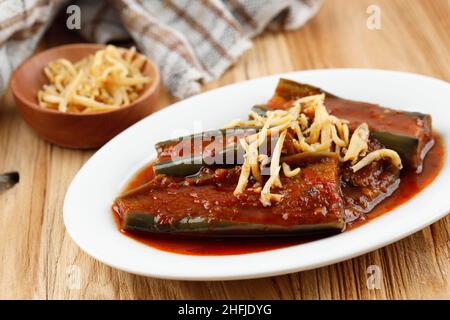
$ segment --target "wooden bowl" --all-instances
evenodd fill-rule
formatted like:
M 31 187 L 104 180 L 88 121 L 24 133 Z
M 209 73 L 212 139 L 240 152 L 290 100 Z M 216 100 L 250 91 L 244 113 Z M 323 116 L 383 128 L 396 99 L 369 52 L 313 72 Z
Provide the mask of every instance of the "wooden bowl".
M 82 149 L 98 148 L 122 131 L 131 125 L 154 111 L 156 107 L 160 84 L 160 76 L 157 67 L 148 59 L 142 71 L 144 75 L 149 76 L 152 80 L 147 86 L 141 96 L 133 102 L 116 110 L 82 114 L 70 113 L 64 113 L 54 110 L 41 107 L 38 103 L 37 93 L 48 81 L 43 71 L 49 62 L 59 58 L 64 58 L 73 62 L 77 61 L 105 47 L 104 45 L 94 44 L 71 44 L 53 48 L 34 55 L 17 68 L 12 76 L 10 84 L 16 104 L 23 118 L 41 137 L 50 142 L 64 147 Z

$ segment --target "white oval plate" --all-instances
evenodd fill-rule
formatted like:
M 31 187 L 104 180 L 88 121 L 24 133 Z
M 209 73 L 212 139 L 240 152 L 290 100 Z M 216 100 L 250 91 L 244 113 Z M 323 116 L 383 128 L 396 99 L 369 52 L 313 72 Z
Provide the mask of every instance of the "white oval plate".
M 352 231 L 318 241 L 265 252 L 225 256 L 193 256 L 170 253 L 149 247 L 121 234 L 117 229 L 110 208 L 114 198 L 132 175 L 155 156 L 154 142 L 185 134 L 220 127 L 235 118 L 246 118 L 251 106 L 266 101 L 272 94 L 279 78 L 283 77 L 315 85 L 345 98 L 371 102 L 404 110 L 417 111 L 432 114 L 433 124 L 443 137 L 446 150 L 450 150 L 450 85 L 443 81 L 419 75 L 390 71 L 359 69 L 329 69 L 289 73 L 262 78 L 231 85 L 183 100 L 144 119 L 117 136 L 97 152 L 83 167 L 75 177 L 66 195 L 64 206 L 64 219 L 67 230 L 75 242 L 87 253 L 105 264 L 131 273 L 161 278 L 187 280 L 226 280 L 264 277 L 295 272 L 320 267 L 355 257 L 401 239 L 427 226 L 446 215 L 450 210 L 450 159 L 446 158 L 443 170 L 432 184 L 411 200 L 392 211 Z

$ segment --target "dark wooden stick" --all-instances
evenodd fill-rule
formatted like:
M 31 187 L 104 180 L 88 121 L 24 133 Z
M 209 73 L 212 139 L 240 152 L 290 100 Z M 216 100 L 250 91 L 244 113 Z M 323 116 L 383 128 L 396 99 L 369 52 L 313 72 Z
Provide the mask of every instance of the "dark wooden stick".
M 18 172 L 12 172 L 8 173 L 0 174 L 0 192 L 1 192 L 13 187 L 13 186 L 19 182 L 20 178 L 20 176 Z

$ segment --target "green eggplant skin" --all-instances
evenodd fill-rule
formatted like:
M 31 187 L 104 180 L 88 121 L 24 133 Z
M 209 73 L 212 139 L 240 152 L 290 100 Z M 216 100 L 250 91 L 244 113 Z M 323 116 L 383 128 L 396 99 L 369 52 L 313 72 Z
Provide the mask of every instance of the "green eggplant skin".
M 283 78 L 280 78 L 277 87 L 275 91 L 275 96 L 281 97 L 286 100 L 296 99 L 308 96 L 320 94 L 325 93 L 327 97 L 331 97 L 338 98 L 334 95 L 317 87 L 307 84 L 300 83 L 295 81 Z
M 153 169 L 156 175 L 166 175 L 179 177 L 183 177 L 192 175 L 196 174 L 200 170 L 203 165 L 203 160 L 201 156 L 197 157 L 190 157 L 172 161 L 173 160 L 156 163 L 153 165 Z
M 416 153 L 419 145 L 419 139 L 412 137 L 387 132 L 371 131 L 371 136 L 375 138 L 387 148 L 394 150 L 399 154 L 402 160 L 407 162 L 414 157 L 416 157 Z
M 265 104 L 260 104 L 252 107 L 251 110 L 260 116 L 262 116 L 264 117 L 269 109 L 267 105 Z
M 327 234 L 327 235 L 340 233 L 344 226 L 344 221 L 339 221 L 321 224 L 284 226 L 280 225 L 271 225 L 243 222 L 220 220 L 212 220 L 206 217 L 186 217 L 174 223 L 160 223 L 157 215 L 141 212 L 128 212 L 122 220 L 121 227 L 124 231 L 134 232 L 183 235 L 191 236 L 222 237 L 230 236 L 234 237 L 239 236 L 245 237 L 246 236 L 287 236 L 304 235 Z

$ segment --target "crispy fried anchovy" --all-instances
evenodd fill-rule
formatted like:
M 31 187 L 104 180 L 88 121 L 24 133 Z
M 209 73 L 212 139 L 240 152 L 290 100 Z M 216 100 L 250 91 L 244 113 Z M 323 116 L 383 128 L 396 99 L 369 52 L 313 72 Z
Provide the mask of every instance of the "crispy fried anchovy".
M 13 187 L 13 186 L 19 182 L 20 178 L 19 173 L 17 172 L 12 172 L 8 173 L 0 174 L 0 192 L 1 192 Z

